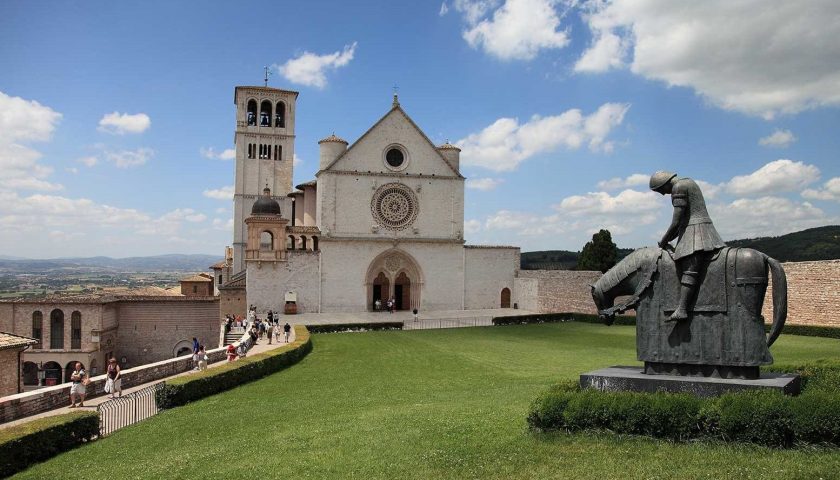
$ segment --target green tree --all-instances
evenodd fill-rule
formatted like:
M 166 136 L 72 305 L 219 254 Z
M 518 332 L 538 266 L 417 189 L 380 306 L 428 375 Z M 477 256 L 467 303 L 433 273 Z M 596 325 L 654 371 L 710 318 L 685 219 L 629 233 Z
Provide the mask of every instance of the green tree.
M 616 245 L 612 240 L 610 232 L 606 229 L 602 229 L 594 234 L 591 241 L 586 243 L 582 250 L 578 260 L 577 270 L 584 270 L 605 272 L 616 264 L 618 250 Z

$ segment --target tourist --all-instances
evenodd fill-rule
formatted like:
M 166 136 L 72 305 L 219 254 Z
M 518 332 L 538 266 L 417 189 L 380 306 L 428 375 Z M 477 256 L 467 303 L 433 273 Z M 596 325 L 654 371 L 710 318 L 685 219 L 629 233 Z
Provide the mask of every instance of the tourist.
M 110 394 L 110 398 L 115 398 L 118 392 L 120 397 L 122 392 L 121 387 L 121 369 L 117 362 L 116 358 L 109 358 L 107 369 L 107 378 L 105 386 L 105 392 Z
M 199 366 L 200 356 L 199 354 L 200 350 L 200 346 L 199 349 L 196 349 L 192 356 L 193 368 L 194 372 L 199 370 Z
M 417 322 L 418 320 L 418 313 L 419 313 L 417 308 L 414 308 L 412 312 L 413 314 L 414 321 Z
M 230 362 L 234 361 L 237 357 L 236 348 L 233 344 L 229 344 L 226 351 L 228 360 Z
M 206 352 L 204 345 L 201 345 L 198 354 L 199 358 L 198 361 L 198 367 L 199 371 L 203 371 L 207 369 L 207 366 L 209 358 Z
M 274 322 L 274 315 L 272 310 L 269 310 L 267 316 L 267 320 L 269 324 L 275 323 Z
M 258 326 L 259 334 L 260 338 L 264 338 L 266 333 L 266 323 L 268 322 L 264 322 L 260 321 Z
M 376 299 L 374 303 L 374 307 L 375 311 L 381 311 L 382 304 L 380 299 Z
M 274 324 L 270 322 L 269 321 L 267 329 L 268 341 L 268 345 L 272 344 L 272 338 L 274 334 Z
M 256 308 L 252 306 L 248 311 L 247 316 L 248 325 L 249 324 L 253 324 L 256 318 Z
M 86 373 L 80 362 L 76 362 L 74 366 L 74 370 L 71 376 L 71 381 L 72 383 L 70 391 L 70 396 L 71 406 L 68 408 L 84 407 L 84 402 L 86 391 L 85 385 Z M 79 398 L 79 405 L 76 404 L 76 398 Z
M 285 343 L 288 343 L 291 329 L 290 323 L 286 322 L 283 328 L 284 335 L 284 339 Z
M 195 354 L 198 352 L 200 344 L 196 337 L 193 337 L 192 341 L 193 343 L 193 353 Z
M 255 325 L 251 327 L 250 334 L 251 342 L 252 346 L 257 344 L 258 334 L 257 326 Z
M 227 335 L 231 330 L 232 324 L 233 323 L 231 319 L 229 314 L 228 313 L 225 317 L 225 324 L 224 331 Z

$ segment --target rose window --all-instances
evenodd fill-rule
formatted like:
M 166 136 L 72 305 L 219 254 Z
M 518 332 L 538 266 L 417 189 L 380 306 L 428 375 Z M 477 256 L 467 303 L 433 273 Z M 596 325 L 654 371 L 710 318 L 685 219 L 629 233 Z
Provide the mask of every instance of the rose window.
M 407 186 L 397 183 L 392 183 L 381 186 L 374 194 L 371 204 L 372 214 L 377 223 L 386 228 L 396 230 L 404 229 L 414 221 L 418 213 L 417 200 L 412 190 Z

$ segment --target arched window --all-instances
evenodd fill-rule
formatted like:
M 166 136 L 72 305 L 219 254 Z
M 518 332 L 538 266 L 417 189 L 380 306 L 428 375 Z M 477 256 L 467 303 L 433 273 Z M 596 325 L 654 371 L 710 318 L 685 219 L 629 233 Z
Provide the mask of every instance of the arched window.
M 272 106 L 271 101 L 265 100 L 261 102 L 260 111 L 260 121 L 259 125 L 262 127 L 271 127 Z
M 282 160 L 282 146 L 278 145 L 274 145 L 274 159 L 280 161 L 278 160 Z
M 38 385 L 38 366 L 33 362 L 27 362 L 29 361 L 23 363 L 23 385 Z
M 254 144 L 250 144 L 249 142 L 247 150 L 247 158 L 251 159 L 254 158 Z
M 273 251 L 273 234 L 268 231 L 263 231 L 260 236 L 260 251 Z
M 257 125 L 257 104 L 256 100 L 252 99 L 248 101 L 247 108 L 247 126 L 253 126 Z
M 278 102 L 276 106 L 275 119 L 275 127 L 285 128 L 285 104 L 282 102 Z
M 501 308 L 510 308 L 511 296 L 511 290 L 506 287 L 502 289 L 500 296 L 501 296 L 500 300 L 500 304 Z
M 32 348 L 38 349 L 42 349 L 43 335 L 43 314 L 39 311 L 35 311 L 32 315 L 32 337 L 38 342 Z
M 74 311 L 71 315 L 71 349 L 81 349 L 81 340 L 82 336 L 81 331 L 81 313 L 78 311 Z
M 54 309 L 50 315 L 50 349 L 64 349 L 64 316 L 63 311 L 59 309 Z
M 314 251 L 318 251 L 319 249 L 319 248 L 318 244 L 319 240 L 317 236 L 313 236 L 312 239 L 313 252 Z
M 287 250 L 295 250 L 295 238 L 293 235 L 289 235 L 287 240 L 287 244 L 286 246 Z

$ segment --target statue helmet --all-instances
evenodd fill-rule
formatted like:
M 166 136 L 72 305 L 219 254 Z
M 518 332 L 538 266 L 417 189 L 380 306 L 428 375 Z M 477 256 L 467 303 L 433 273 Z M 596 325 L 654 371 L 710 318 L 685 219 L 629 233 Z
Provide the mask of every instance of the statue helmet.
M 655 191 L 667 183 L 672 179 L 678 175 L 672 172 L 664 171 L 658 171 L 651 176 L 649 185 L 651 190 Z

